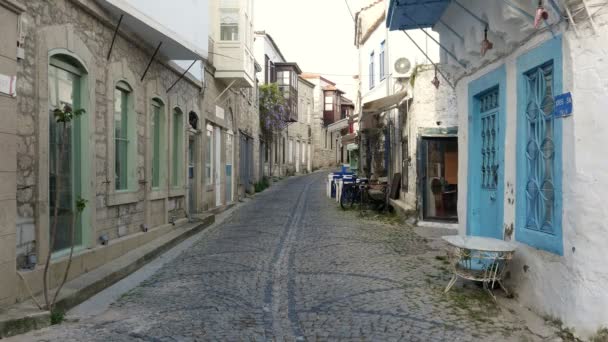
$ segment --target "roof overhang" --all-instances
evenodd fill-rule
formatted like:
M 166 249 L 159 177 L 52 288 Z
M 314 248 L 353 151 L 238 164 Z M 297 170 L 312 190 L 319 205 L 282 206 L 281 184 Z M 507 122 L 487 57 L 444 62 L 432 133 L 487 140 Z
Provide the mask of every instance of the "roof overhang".
M 349 124 L 349 120 L 348 118 L 344 118 L 331 124 L 327 126 L 327 130 L 331 132 L 337 131 L 341 130 L 345 128 L 348 128 Z
M 398 93 L 364 103 L 362 110 L 363 116 L 378 114 L 398 107 L 405 99 L 407 95 L 407 91 L 403 91 Z
M 354 142 L 355 142 L 357 135 L 354 133 L 350 133 L 341 137 L 341 142 L 343 146 L 346 145 L 348 145 Z
M 386 24 L 390 31 L 399 30 L 405 30 L 432 27 L 441 17 L 452 0 L 390 0 Z
M 277 62 L 276 64 L 275 62 L 275 67 L 279 68 L 284 67 L 290 68 L 297 72 L 298 75 L 302 74 L 302 72 L 297 63 L 293 62 Z
M 124 0 L 94 0 L 118 22 L 119 18 L 123 16 L 121 23 L 127 30 L 136 35 L 145 43 L 151 47 L 157 47 L 161 43 L 158 53 L 170 60 L 194 60 L 207 59 L 207 52 L 198 48 L 193 44 L 169 29 L 148 16 Z

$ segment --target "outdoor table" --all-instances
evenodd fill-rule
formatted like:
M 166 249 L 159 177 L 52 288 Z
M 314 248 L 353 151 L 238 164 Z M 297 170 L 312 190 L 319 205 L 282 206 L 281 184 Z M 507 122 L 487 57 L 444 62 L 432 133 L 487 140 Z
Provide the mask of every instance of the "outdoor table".
M 509 293 L 502 283 L 503 277 L 516 248 L 514 243 L 493 238 L 474 236 L 465 236 L 453 235 L 451 236 L 444 236 L 441 238 L 453 247 L 449 254 L 453 275 L 444 292 L 447 293 L 456 282 L 458 278 L 481 282 L 483 283 L 483 287 L 491 296 L 495 301 L 496 299 L 491 290 L 494 286 L 496 282 L 508 296 Z

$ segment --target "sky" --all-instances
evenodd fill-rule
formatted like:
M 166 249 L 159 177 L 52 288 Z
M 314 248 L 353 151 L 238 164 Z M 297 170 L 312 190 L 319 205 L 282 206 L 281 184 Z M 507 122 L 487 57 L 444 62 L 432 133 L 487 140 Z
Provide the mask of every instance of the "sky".
M 354 101 L 356 92 L 356 80 L 352 78 L 357 72 L 357 51 L 354 45 L 354 22 L 348 10 L 345 0 L 254 0 L 254 26 L 256 31 L 264 30 L 271 35 L 288 62 L 296 62 L 304 72 L 310 72 L 322 74 L 326 78 L 337 83 L 338 87 L 346 92 L 346 96 Z M 353 15 L 363 6 L 372 0 L 347 0 Z

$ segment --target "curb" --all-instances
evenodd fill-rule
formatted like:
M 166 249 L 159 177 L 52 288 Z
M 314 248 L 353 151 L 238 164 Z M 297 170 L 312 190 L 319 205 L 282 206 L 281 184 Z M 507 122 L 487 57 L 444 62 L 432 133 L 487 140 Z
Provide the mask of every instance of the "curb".
M 187 228 L 187 223 L 183 226 L 186 230 L 167 241 L 163 241 L 159 246 L 148 251 L 143 252 L 140 256 L 127 264 L 90 283 L 67 294 L 68 291 L 64 291 L 64 295 L 56 302 L 56 308 L 65 312 L 83 302 L 126 277 L 139 269 L 157 257 L 186 239 L 200 232 L 211 225 L 215 222 L 215 215 L 210 215 L 203 218 L 191 228 Z M 50 312 L 46 311 L 42 312 L 36 309 L 21 307 L 21 311 L 18 305 L 12 318 L 0 320 L 0 339 L 25 333 L 30 331 L 39 329 L 50 326 Z M 135 252 L 141 248 L 149 247 L 164 236 L 162 236 L 132 251 Z M 97 270 L 105 266 L 108 267 L 112 262 L 116 262 L 128 255 L 128 253 L 101 266 Z M 72 281 L 78 281 L 78 277 Z M 67 288 L 71 281 L 66 284 Z

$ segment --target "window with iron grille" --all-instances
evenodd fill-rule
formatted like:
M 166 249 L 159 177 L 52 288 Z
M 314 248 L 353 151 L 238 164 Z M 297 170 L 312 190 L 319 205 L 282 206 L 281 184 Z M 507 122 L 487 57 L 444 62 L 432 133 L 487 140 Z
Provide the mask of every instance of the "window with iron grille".
M 525 121 L 526 125 L 525 137 L 526 147 L 525 153 L 526 159 L 525 175 L 526 186 L 525 190 L 526 198 L 525 208 L 526 217 L 525 228 L 549 234 L 555 234 L 555 216 L 562 214 L 555 211 L 555 175 L 557 166 L 555 162 L 556 151 L 554 142 L 556 133 L 554 128 L 553 75 L 553 65 L 551 64 L 536 68 L 525 75 L 526 87 L 525 91 L 526 97 Z

